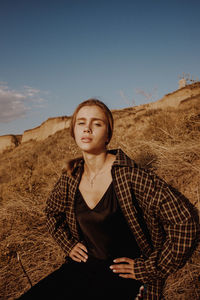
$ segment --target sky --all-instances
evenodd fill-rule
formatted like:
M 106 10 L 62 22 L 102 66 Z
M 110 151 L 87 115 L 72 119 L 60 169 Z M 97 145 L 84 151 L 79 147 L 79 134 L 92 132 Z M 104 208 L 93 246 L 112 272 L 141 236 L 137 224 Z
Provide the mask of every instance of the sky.
M 49 118 L 60 116 L 70 116 L 81 101 L 94 97 L 106 103 L 110 109 L 119 109 L 155 101 L 178 88 L 178 82 L 183 73 L 187 74 L 195 80 L 200 79 L 200 0 L 192 0 L 94 0 L 0 0 L 0 135 L 15 134 L 21 134 L 26 130 L 36 127 Z

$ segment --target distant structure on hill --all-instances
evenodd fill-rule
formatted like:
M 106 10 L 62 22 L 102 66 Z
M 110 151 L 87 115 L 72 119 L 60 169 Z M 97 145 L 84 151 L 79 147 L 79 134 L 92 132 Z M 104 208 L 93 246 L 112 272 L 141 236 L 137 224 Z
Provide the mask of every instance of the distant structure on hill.
M 183 78 L 179 80 L 179 89 L 184 88 L 187 84 L 187 82 L 185 78 Z
M 179 89 L 186 87 L 188 85 L 193 84 L 199 82 L 199 78 L 194 79 L 193 76 L 190 75 L 190 74 L 182 72 L 184 73 L 178 77 L 180 78 L 179 82 Z

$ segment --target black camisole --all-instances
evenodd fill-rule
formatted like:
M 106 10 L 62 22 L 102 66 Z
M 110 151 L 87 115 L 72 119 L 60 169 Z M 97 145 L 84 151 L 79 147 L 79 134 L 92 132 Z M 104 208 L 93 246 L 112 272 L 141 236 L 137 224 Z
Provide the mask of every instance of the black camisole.
M 133 259 L 140 256 L 140 250 L 135 239 L 133 234 L 130 229 L 121 210 L 117 197 L 115 193 L 112 181 L 107 190 L 101 199 L 93 209 L 89 208 L 84 199 L 80 191 L 78 190 L 77 200 L 75 206 L 75 210 L 80 232 L 80 236 L 88 251 L 88 255 L 96 258 L 105 260 L 120 257 L 128 257 Z

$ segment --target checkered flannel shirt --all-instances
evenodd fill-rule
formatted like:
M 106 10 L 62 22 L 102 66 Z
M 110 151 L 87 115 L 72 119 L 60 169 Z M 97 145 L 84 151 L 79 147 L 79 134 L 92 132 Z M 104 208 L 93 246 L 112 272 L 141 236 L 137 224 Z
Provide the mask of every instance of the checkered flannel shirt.
M 141 257 L 134 260 L 134 270 L 137 280 L 141 280 L 146 286 L 144 297 L 145 300 L 155 300 L 162 299 L 162 291 L 165 280 L 167 276 L 183 266 L 190 255 L 196 241 L 199 227 L 198 223 L 186 202 L 181 197 L 176 195 L 170 186 L 152 172 L 139 168 L 121 149 L 109 151 L 117 156 L 113 164 L 111 171 L 115 190 L 122 211 L 134 235 L 142 253 Z M 63 250 L 67 257 L 76 243 L 80 241 L 74 207 L 75 200 L 83 169 L 83 159 L 79 163 L 71 176 L 64 171 L 56 184 L 47 201 L 45 212 L 47 216 L 47 228 L 53 237 Z M 140 223 L 142 219 L 146 228 Z

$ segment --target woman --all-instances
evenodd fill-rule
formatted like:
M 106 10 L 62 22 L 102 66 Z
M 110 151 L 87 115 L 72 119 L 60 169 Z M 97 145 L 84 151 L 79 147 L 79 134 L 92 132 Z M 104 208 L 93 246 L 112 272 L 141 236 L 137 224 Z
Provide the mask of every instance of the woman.
M 33 297 L 44 291 L 48 299 L 54 299 L 52 295 L 56 292 L 56 299 L 120 299 L 127 300 L 136 298 L 141 286 L 145 286 L 143 299 L 163 299 L 162 292 L 164 283 L 168 275 L 184 265 L 194 246 L 197 235 L 197 222 L 187 204 L 182 198 L 177 196 L 167 184 L 153 173 L 140 168 L 127 156 L 120 149 L 108 151 L 107 146 L 111 139 L 113 131 L 113 118 L 111 112 L 104 103 L 95 99 L 89 99 L 79 105 L 72 116 L 71 127 L 71 134 L 82 153 L 82 157 L 69 162 L 47 201 L 46 212 L 48 230 L 66 254 L 66 263 L 59 269 L 39 283 L 35 288 L 23 296 Z

